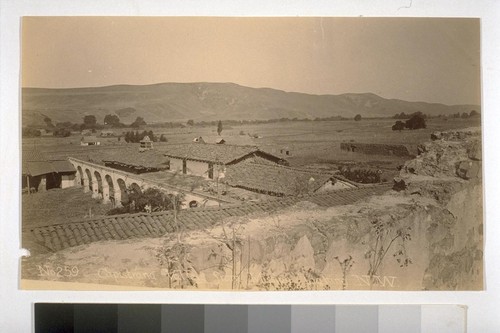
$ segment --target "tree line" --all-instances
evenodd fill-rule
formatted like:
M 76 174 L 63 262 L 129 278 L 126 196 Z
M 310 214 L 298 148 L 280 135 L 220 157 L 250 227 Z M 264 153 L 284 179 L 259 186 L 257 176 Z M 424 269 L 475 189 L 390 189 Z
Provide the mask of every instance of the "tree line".
M 121 128 L 125 127 L 138 128 L 148 125 L 147 124 L 143 117 L 137 117 L 134 122 L 128 125 L 122 123 L 117 115 L 109 114 L 104 117 L 104 124 L 99 124 L 96 117 L 93 115 L 87 115 L 83 117 L 82 123 L 73 123 L 69 121 L 63 122 L 57 122 L 55 125 L 50 117 L 45 116 L 43 120 L 45 124 L 42 129 L 52 133 L 53 136 L 60 137 L 69 137 L 73 131 L 91 130 L 94 134 L 98 130 L 109 128 Z M 41 137 L 41 129 L 33 127 L 24 127 L 22 130 L 22 137 Z
M 141 132 L 137 131 L 127 131 L 124 136 L 124 138 L 125 142 L 130 143 L 138 143 L 143 140 L 147 135 L 151 141 L 156 142 L 167 142 L 167 138 L 162 134 L 158 137 L 154 134 L 152 130 L 149 131 L 145 131 Z

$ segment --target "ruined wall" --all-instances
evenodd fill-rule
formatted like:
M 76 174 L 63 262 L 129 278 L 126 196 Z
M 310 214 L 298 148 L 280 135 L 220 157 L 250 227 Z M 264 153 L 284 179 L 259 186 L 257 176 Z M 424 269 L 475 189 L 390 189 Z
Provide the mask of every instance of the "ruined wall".
M 402 156 L 411 156 L 410 152 L 406 146 L 402 145 L 381 144 L 363 143 L 344 142 L 340 144 L 340 148 L 345 151 L 362 153 L 367 154 L 387 155 Z
M 236 281 L 237 289 L 298 290 L 305 289 L 455 290 L 481 290 L 483 286 L 483 237 L 482 186 L 480 172 L 470 173 L 471 169 L 481 169 L 480 134 L 454 142 L 440 140 L 427 144 L 419 157 L 406 164 L 397 181 L 404 183 L 403 187 L 379 197 L 374 197 L 362 204 L 324 209 L 305 203 L 291 211 L 262 218 L 269 224 L 269 228 L 259 236 L 254 233 L 241 234 L 238 241 L 241 246 L 234 253 L 217 241 L 200 244 L 193 248 L 194 267 L 200 274 L 198 278 L 201 287 L 231 289 L 232 266 L 227 264 L 235 261 Z M 244 230 L 247 221 L 231 222 L 228 230 Z M 463 164 L 470 166 L 464 171 Z

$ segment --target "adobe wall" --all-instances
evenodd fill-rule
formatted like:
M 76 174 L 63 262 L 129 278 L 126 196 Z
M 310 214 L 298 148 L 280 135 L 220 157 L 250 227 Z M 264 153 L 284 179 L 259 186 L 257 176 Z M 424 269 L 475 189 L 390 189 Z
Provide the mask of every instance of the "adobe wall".
M 288 290 L 295 289 L 352 289 L 409 290 L 481 290 L 483 286 L 483 240 L 482 185 L 481 173 L 474 171 L 481 169 L 481 155 L 477 150 L 481 140 L 479 135 L 461 141 L 449 142 L 445 140 L 428 143 L 419 157 L 406 163 L 397 181 L 406 183 L 403 189 L 390 191 L 383 195 L 352 206 L 333 207 L 325 210 L 305 202 L 299 207 L 268 217 L 260 217 L 262 224 L 267 224 L 267 230 L 262 230 L 260 234 L 241 235 L 242 248 L 237 254 L 237 268 L 249 277 L 248 289 Z M 199 285 L 205 288 L 231 288 L 231 271 L 227 268 L 222 271 L 212 269 L 220 258 L 231 258 L 231 252 L 215 243 L 209 242 L 192 248 L 194 270 L 201 273 L 198 277 Z M 380 257 L 374 274 L 370 277 L 370 269 L 375 266 L 375 250 L 382 243 L 386 254 Z M 213 260 L 201 260 L 211 253 L 217 253 Z M 252 228 L 248 222 L 241 221 L 243 228 Z M 342 268 L 347 259 L 350 266 L 345 272 Z M 243 278 L 242 285 L 247 285 L 247 281 Z M 470 168 L 464 171 L 464 164 Z
M 355 152 L 367 154 L 387 155 L 402 156 L 411 156 L 411 155 L 408 149 L 405 145 L 379 144 L 365 143 L 345 142 L 341 142 L 340 145 L 341 150 L 352 152 Z

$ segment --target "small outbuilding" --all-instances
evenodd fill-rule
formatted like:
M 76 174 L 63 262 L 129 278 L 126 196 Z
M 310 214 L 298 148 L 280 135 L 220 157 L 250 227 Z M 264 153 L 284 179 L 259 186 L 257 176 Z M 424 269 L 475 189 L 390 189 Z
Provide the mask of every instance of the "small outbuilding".
M 95 136 L 83 136 L 81 140 L 81 146 L 87 146 L 100 145 L 101 143 L 97 137 Z
M 109 130 L 103 130 L 100 132 L 100 136 L 103 137 L 113 137 L 115 135 L 114 132 L 115 131 Z
M 200 136 L 195 138 L 192 140 L 194 143 L 205 143 L 204 139 L 202 139 L 204 138 Z
M 66 188 L 74 185 L 76 170 L 68 160 L 52 160 L 47 158 L 44 154 L 39 151 L 32 150 L 28 150 L 22 152 L 22 187 L 27 189 L 28 193 L 48 190 L 54 188 Z
M 150 136 L 145 136 L 140 142 L 140 144 L 139 151 L 142 152 L 153 149 L 153 141 L 148 137 Z

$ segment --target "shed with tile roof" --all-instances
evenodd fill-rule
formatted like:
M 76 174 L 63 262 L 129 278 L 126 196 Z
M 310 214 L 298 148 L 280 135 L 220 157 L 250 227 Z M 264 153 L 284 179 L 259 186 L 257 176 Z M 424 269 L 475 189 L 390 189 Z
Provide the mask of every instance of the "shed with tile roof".
M 33 191 L 45 190 L 53 188 L 64 188 L 74 186 L 76 170 L 69 161 L 64 159 L 58 160 L 49 160 L 42 152 L 33 150 L 23 150 L 22 155 L 22 189 L 26 188 L 29 194 Z
M 343 188 L 350 187 L 339 181 L 333 174 L 312 172 L 278 165 L 274 165 L 255 163 L 245 163 L 244 165 L 238 166 L 229 166 L 226 171 L 225 183 L 231 186 L 241 188 L 260 193 L 278 196 L 297 196 Z

